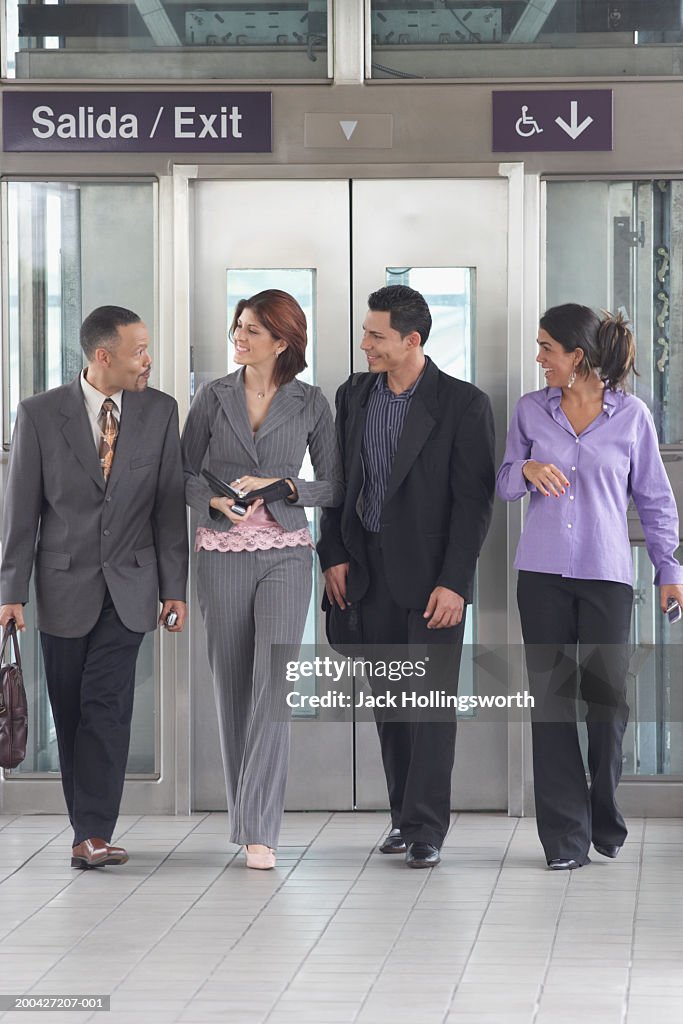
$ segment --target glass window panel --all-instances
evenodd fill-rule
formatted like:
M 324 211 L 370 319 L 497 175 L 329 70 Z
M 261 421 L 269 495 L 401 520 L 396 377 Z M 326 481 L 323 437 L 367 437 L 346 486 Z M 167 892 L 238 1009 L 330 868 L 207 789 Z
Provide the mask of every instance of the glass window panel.
M 7 77 L 63 79 L 94 78 L 117 79 L 328 79 L 328 0 L 289 0 L 274 5 L 270 0 L 209 0 L 200 4 L 186 0 L 170 0 L 164 3 L 136 0 L 126 3 L 110 3 L 106 0 L 22 2 L 6 0 Z
M 650 406 L 661 444 L 677 446 L 683 443 L 683 406 L 677 397 L 683 392 L 683 281 L 679 269 L 683 262 L 683 181 L 666 180 L 615 182 L 548 182 L 547 187 L 546 307 L 574 300 L 598 309 L 624 310 L 636 329 L 638 376 L 633 376 L 629 387 Z
M 680 641 L 681 624 L 671 626 L 659 607 L 659 590 L 652 585 L 652 567 L 645 548 L 638 546 L 633 549 L 634 575 L 634 604 L 631 634 L 631 668 L 628 681 L 631 716 L 624 742 L 624 773 L 634 775 L 683 775 L 683 719 L 680 686 L 683 646 Z M 683 548 L 677 554 L 679 561 L 683 556 Z
M 5 442 L 9 440 L 19 400 L 75 379 L 83 364 L 78 332 L 82 319 L 96 306 L 116 302 L 138 311 L 154 336 L 156 186 L 152 183 L 28 182 L 11 180 L 5 184 L 5 236 L 7 240 L 7 282 L 8 316 Z M 35 601 L 33 589 L 26 610 L 27 630 L 20 638 L 30 712 L 29 747 L 26 760 L 14 772 L 20 775 L 58 771 L 58 752 L 45 681 L 38 632 L 35 625 Z M 128 773 L 157 775 L 155 636 L 147 633 L 137 661 L 135 702 Z M 102 249 L 102 237 L 107 237 L 106 251 Z
M 683 17 L 679 0 L 649 0 L 640 3 L 627 0 L 453 0 L 446 4 L 438 0 L 371 0 L 370 26 L 373 78 L 473 78 L 582 76 L 605 75 L 677 75 L 683 37 Z
M 427 301 L 432 317 L 432 326 L 425 350 L 443 372 L 463 380 L 474 382 L 474 334 L 476 269 L 468 267 L 386 267 L 386 285 L 406 285 L 419 291 Z M 467 696 L 475 693 L 475 667 L 473 662 L 474 646 L 476 642 L 477 596 L 475 579 L 474 599 L 467 613 L 463 642 L 463 654 L 459 677 L 458 694 Z M 476 716 L 476 710 L 458 712 L 458 718 L 470 718 Z

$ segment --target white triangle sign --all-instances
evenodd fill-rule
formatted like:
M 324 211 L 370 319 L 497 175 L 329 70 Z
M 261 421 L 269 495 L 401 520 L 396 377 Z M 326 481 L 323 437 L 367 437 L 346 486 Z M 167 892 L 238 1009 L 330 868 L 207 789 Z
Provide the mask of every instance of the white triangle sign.
M 348 142 L 349 141 L 355 130 L 358 124 L 358 121 L 351 121 L 343 120 L 339 122 L 339 123 L 346 138 Z

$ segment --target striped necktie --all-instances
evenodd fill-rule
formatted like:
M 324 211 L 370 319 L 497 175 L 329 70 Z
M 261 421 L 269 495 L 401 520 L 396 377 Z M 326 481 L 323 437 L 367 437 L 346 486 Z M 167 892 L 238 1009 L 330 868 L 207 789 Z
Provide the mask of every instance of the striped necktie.
M 111 471 L 118 434 L 118 423 L 113 413 L 116 404 L 108 397 L 102 405 L 98 421 L 101 433 L 99 452 L 100 462 L 105 480 L 108 480 Z

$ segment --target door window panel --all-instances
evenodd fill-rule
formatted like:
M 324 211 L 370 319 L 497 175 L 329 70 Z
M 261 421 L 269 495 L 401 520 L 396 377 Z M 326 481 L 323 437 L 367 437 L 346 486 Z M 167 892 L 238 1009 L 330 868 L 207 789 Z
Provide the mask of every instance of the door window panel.
M 386 285 L 405 284 L 422 293 L 428 303 L 432 317 L 432 327 L 428 343 L 428 353 L 441 370 L 460 379 L 474 382 L 474 322 L 475 268 L 465 267 L 417 267 L 405 268 L 389 267 L 386 272 Z

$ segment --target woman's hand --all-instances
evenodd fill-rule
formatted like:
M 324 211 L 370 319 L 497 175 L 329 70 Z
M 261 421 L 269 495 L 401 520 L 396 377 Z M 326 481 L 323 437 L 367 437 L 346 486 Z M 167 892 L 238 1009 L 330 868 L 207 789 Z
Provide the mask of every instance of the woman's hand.
M 231 481 L 230 486 L 237 490 L 246 494 L 252 491 L 277 483 L 281 478 L 262 478 L 254 476 L 244 476 Z
M 262 499 L 258 499 L 247 507 L 245 514 L 239 515 L 232 511 L 232 507 L 235 503 L 235 500 L 222 496 L 213 496 L 210 501 L 210 506 L 221 512 L 233 523 L 241 523 L 247 521 L 259 506 L 260 507 L 263 503 Z
M 668 584 L 660 586 L 660 607 L 663 613 L 667 611 L 667 604 L 670 598 L 672 598 L 677 601 L 683 610 L 683 585 L 677 584 Z
M 231 482 L 231 486 L 245 494 L 251 491 L 263 488 L 280 482 L 283 478 L 262 478 L 254 476 L 244 476 L 237 479 Z M 289 478 L 285 479 L 290 488 L 291 494 L 285 499 L 290 503 L 298 499 L 298 493 L 296 487 Z
M 570 485 L 569 481 L 561 471 L 552 463 L 543 464 L 535 460 L 529 460 L 522 467 L 522 472 L 525 478 L 537 488 L 544 496 L 548 496 L 552 493 L 556 497 L 560 497 Z

